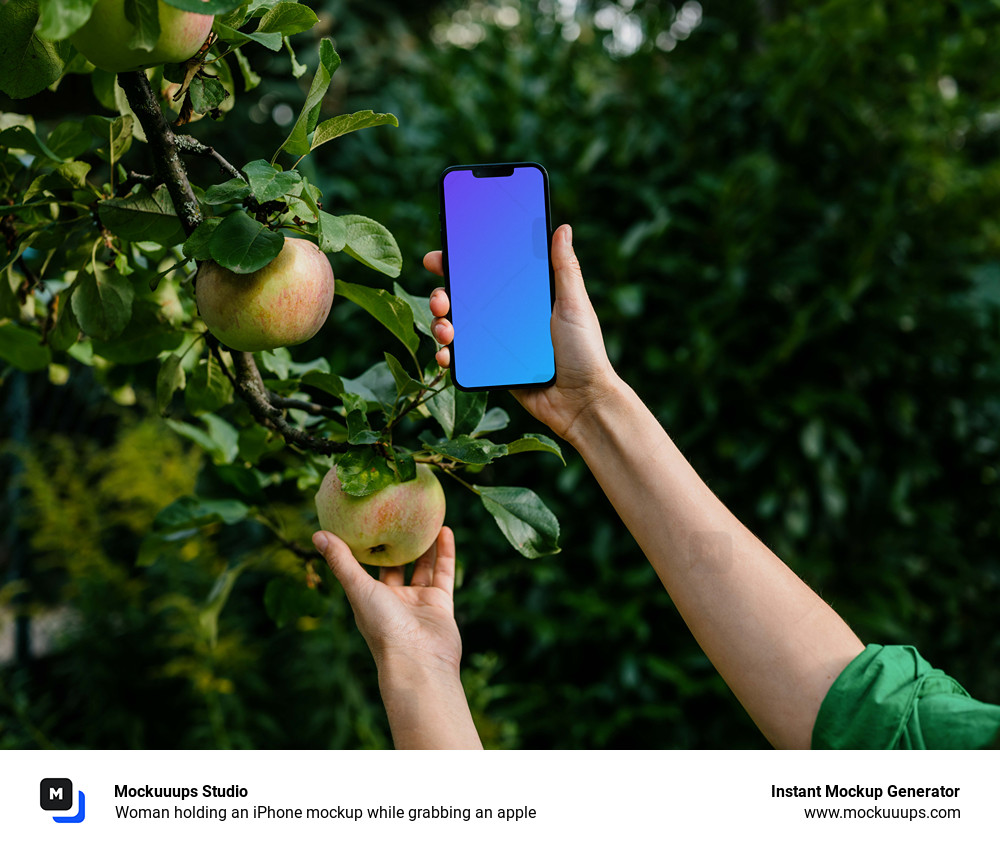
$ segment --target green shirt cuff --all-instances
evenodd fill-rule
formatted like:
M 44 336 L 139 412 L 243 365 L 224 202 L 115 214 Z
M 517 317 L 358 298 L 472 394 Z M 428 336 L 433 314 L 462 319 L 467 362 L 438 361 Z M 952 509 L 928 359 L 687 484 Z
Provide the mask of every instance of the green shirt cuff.
M 974 700 L 961 685 L 942 671 L 932 667 L 912 646 L 884 646 L 872 644 L 853 660 L 835 681 L 822 704 L 813 730 L 812 745 L 813 749 L 973 749 L 995 746 L 1000 735 L 1000 707 Z

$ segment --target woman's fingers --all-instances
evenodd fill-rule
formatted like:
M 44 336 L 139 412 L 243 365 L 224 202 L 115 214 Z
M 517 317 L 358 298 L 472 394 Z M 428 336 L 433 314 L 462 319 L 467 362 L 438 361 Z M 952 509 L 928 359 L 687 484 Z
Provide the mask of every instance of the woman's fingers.
M 424 267 L 429 271 L 439 276 L 443 276 L 443 268 L 442 251 L 432 251 L 426 254 L 423 259 Z
M 426 552 L 417 559 L 411 579 L 411 586 L 418 587 L 430 587 L 432 583 L 436 556 L 436 540 Z
M 367 572 L 354 557 L 346 543 L 332 533 L 320 531 L 314 534 L 313 542 L 318 551 L 323 555 L 334 574 L 343 587 L 352 605 L 361 598 L 372 580 Z
M 454 536 L 452 531 L 449 527 L 443 526 L 439 534 L 435 545 L 436 551 L 436 557 L 433 573 L 433 586 L 445 591 L 449 596 L 453 596 L 455 577 L 455 564 L 456 558 Z
M 445 318 L 450 309 L 450 303 L 447 292 L 439 286 L 431 294 L 429 301 L 431 311 L 435 318 L 431 326 L 432 333 L 436 341 L 443 346 L 449 346 L 454 337 L 454 329 L 450 321 Z M 448 368 L 450 364 L 450 350 L 445 347 L 438 350 L 436 354 L 436 362 L 443 368 Z
M 435 317 L 442 317 L 446 316 L 450 309 L 450 301 L 447 291 L 442 287 L 438 287 L 431 293 L 429 301 L 430 310 Z
M 393 587 L 402 587 L 405 583 L 404 569 L 401 567 L 381 567 L 379 573 L 379 580 L 388 586 Z

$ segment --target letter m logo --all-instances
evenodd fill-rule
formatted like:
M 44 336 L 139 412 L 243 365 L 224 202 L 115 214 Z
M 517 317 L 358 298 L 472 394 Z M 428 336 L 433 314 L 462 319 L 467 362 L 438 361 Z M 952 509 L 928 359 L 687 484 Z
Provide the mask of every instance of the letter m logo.
M 64 778 L 49 778 L 41 780 L 40 787 L 40 805 L 43 810 L 50 811 L 69 811 L 73 805 L 73 788 L 71 780 Z

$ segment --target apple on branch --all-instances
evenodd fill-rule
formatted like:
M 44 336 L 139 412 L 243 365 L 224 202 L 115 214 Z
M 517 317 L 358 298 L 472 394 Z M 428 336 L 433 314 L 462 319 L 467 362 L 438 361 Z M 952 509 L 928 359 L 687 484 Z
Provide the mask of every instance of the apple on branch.
M 427 464 L 418 462 L 415 479 L 394 484 L 367 496 L 354 496 L 344 492 L 335 467 L 326 474 L 315 498 L 320 527 L 338 536 L 347 544 L 358 561 L 373 566 L 396 567 L 411 563 L 431 547 L 443 525 L 445 513 L 445 496 L 440 483 Z
M 304 239 L 286 237 L 281 251 L 275 259 L 259 270 L 248 274 L 235 273 L 212 261 L 202 263 L 196 278 L 195 293 L 199 312 L 212 334 L 224 344 L 236 350 L 251 352 L 298 344 L 312 338 L 323 325 L 331 309 L 335 288 L 335 277 L 328 258 L 314 243 Z
M 135 49 L 128 46 L 135 32 L 135 27 L 127 18 L 125 12 L 125 0 L 96 0 L 89 20 L 69 38 L 71 42 L 96 68 L 115 73 L 138 70 L 162 64 L 184 62 L 198 52 L 211 32 L 214 16 L 187 12 L 157 0 L 160 35 L 152 50 Z

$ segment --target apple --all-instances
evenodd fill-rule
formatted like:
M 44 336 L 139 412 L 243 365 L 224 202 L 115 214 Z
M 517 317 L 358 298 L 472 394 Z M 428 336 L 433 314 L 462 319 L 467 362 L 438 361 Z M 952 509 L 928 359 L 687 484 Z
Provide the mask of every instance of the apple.
M 161 35 L 151 51 L 129 48 L 128 43 L 136 29 L 125 16 L 125 0 L 96 0 L 89 20 L 69 38 L 72 43 L 96 68 L 115 73 L 142 69 L 166 63 L 179 63 L 191 58 L 202 47 L 212 28 L 214 16 L 183 11 L 158 0 L 158 10 Z
M 343 492 L 335 466 L 326 474 L 315 498 L 320 527 L 337 535 L 347 544 L 359 562 L 370 565 L 390 567 L 401 566 L 413 561 L 430 548 L 443 525 L 445 512 L 445 496 L 440 483 L 427 464 L 418 463 L 416 477 L 410 481 L 394 484 L 367 496 L 358 497 Z
M 195 292 L 199 312 L 212 334 L 230 348 L 250 352 L 297 344 L 312 338 L 323 325 L 331 308 L 335 287 L 335 277 L 328 258 L 314 243 L 304 239 L 286 237 L 280 254 L 266 266 L 250 274 L 237 274 L 209 260 L 202 264 L 196 277 Z

